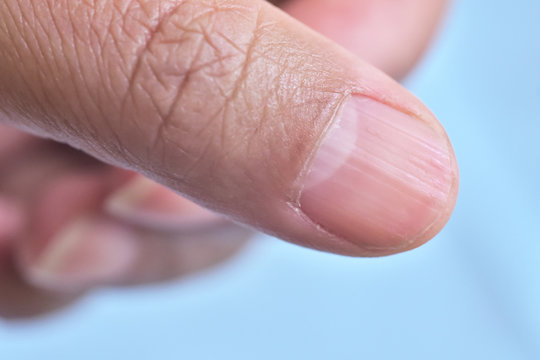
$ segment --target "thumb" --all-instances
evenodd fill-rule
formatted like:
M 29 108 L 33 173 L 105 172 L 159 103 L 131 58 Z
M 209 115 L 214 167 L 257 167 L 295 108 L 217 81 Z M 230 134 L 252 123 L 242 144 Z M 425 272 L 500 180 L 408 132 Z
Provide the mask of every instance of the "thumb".
M 369 256 L 389 254 L 416 247 L 435 235 L 447 221 L 457 197 L 457 167 L 450 143 L 438 121 L 418 100 L 389 78 L 262 0 L 92 0 L 74 4 L 69 0 L 38 2 L 27 0 L 4 0 L 0 5 L 0 100 L 1 118 L 28 131 L 73 145 L 111 164 L 138 171 L 212 209 L 271 234 L 302 245 L 343 254 Z

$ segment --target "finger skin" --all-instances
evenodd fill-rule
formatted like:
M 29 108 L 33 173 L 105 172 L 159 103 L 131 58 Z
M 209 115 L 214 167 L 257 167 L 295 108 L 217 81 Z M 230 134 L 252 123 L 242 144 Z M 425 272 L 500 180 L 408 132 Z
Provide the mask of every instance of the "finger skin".
M 138 171 L 210 208 L 284 239 L 322 250 L 352 255 L 383 255 L 416 247 L 431 238 L 447 221 L 457 195 L 457 165 L 450 165 L 454 180 L 438 221 L 418 238 L 408 239 L 395 248 L 374 251 L 351 239 L 344 239 L 325 230 L 303 213 L 298 204 L 301 185 L 298 181 L 327 129 L 344 102 L 353 94 L 378 101 L 427 123 L 442 138 L 446 138 L 444 131 L 432 114 L 413 96 L 382 73 L 263 1 L 240 0 L 200 1 L 94 1 L 74 4 L 67 0 L 48 2 L 7 0 L 0 5 L 0 17 L 5 20 L 0 32 L 0 99 L 3 119 L 29 131 L 66 142 L 110 163 Z

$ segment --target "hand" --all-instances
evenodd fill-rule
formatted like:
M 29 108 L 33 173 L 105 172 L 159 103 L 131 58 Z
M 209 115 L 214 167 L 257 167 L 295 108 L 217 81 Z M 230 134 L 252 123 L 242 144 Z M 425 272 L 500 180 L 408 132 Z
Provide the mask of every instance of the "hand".
M 93 0 L 74 4 L 67 0 L 5 0 L 0 6 L 0 120 L 8 126 L 0 128 L 0 312 L 5 316 L 26 316 L 65 305 L 94 285 L 143 283 L 175 277 L 215 264 L 238 250 L 251 232 L 173 193 L 169 188 L 231 219 L 304 246 L 352 256 L 381 256 L 411 249 L 432 238 L 448 220 L 457 196 L 458 173 L 453 151 L 439 122 L 417 99 L 383 73 L 261 0 Z M 395 77 L 403 76 L 421 54 L 442 12 L 444 1 L 414 0 L 391 2 L 368 0 L 292 0 L 281 3 L 284 10 Z

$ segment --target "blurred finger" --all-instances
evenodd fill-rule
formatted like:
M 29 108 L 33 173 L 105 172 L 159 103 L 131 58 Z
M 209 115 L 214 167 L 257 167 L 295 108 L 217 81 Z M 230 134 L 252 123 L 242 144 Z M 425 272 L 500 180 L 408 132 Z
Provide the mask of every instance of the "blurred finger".
M 245 242 L 251 233 L 196 205 L 165 188 L 130 172 L 109 167 L 67 146 L 31 137 L 4 126 L 0 132 L 0 141 L 6 139 L 0 153 L 0 190 L 0 291 L 3 295 L 0 301 L 0 316 L 7 318 L 31 316 L 54 310 L 70 303 L 91 287 L 101 285 L 132 285 L 170 279 L 200 270 L 218 263 L 233 255 Z
M 131 212 L 120 212 L 129 222 L 102 212 L 103 205 L 112 194 L 113 198 L 119 197 L 107 182 L 86 174 L 76 174 L 58 179 L 45 188 L 42 195 L 34 204 L 34 210 L 28 230 L 23 236 L 23 240 L 18 242 L 16 253 L 21 272 L 29 282 L 38 287 L 66 292 L 77 292 L 96 286 L 110 284 L 139 284 L 178 277 L 211 266 L 231 256 L 247 241 L 252 232 L 227 221 L 222 220 L 193 204 L 157 184 L 138 179 L 128 184 L 128 192 L 141 183 L 146 187 L 146 195 L 159 195 L 154 200 L 139 196 L 143 201 L 138 205 L 153 205 L 142 211 L 140 206 L 130 219 Z M 167 195 L 173 199 L 161 202 Z M 165 204 L 161 209 L 157 204 Z M 50 208 L 58 209 L 51 213 Z
M 432 37 L 443 13 L 447 0 L 401 0 L 397 1 L 379 0 L 289 0 L 276 3 L 292 16 L 319 32 L 345 47 L 395 78 L 403 77 L 416 63 Z
M 108 196 L 104 204 L 104 209 L 107 214 L 142 228 L 164 232 L 186 232 L 186 230 L 218 226 L 228 221 L 222 216 L 201 207 L 168 189 L 142 176 L 137 176 L 115 192 Z

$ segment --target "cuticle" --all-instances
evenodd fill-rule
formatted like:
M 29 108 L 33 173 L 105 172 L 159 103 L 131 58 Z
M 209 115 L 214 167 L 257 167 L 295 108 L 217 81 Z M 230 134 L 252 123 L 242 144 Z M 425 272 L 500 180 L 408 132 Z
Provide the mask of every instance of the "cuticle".
M 311 165 L 323 142 L 330 130 L 335 125 L 344 106 L 347 101 L 352 95 L 352 91 L 348 91 L 343 94 L 342 98 L 338 101 L 334 111 L 330 119 L 321 132 L 317 141 L 303 165 L 299 173 L 293 182 L 291 193 L 288 202 L 291 204 L 297 204 L 298 209 L 300 206 L 300 198 L 304 188 L 304 183 L 302 180 L 307 177 L 307 176 L 311 170 Z

